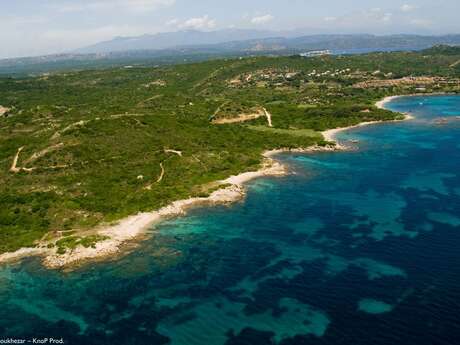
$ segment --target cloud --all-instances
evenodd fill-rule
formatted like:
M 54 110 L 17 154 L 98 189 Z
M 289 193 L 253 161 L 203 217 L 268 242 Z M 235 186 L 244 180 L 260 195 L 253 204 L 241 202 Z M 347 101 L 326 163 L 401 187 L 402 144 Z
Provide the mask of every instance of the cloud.
M 191 18 L 184 21 L 181 21 L 177 19 L 173 19 L 166 22 L 166 25 L 175 27 L 179 29 L 185 29 L 204 30 L 211 29 L 215 28 L 217 24 L 216 20 L 211 18 L 207 15 L 203 15 L 205 16 Z
M 368 32 L 382 34 L 395 31 L 399 28 L 401 23 L 408 23 L 408 20 L 403 21 L 402 14 L 398 9 L 391 11 L 378 7 L 372 8 L 362 9 L 338 16 L 327 16 L 309 20 L 311 27 L 316 27 L 318 32 L 329 33 L 359 33 Z
M 372 8 L 374 9 L 360 11 L 361 12 L 357 15 L 361 17 L 361 21 L 368 23 L 383 24 L 385 25 L 391 22 L 393 18 L 393 13 L 384 11 L 380 8 Z M 352 16 L 351 20 L 353 21 L 357 19 Z
M 251 23 L 257 25 L 265 24 L 273 20 L 274 18 L 274 16 L 273 16 L 269 14 L 265 15 L 253 17 L 251 20 Z
M 111 39 L 118 36 L 137 36 L 145 33 L 151 30 L 151 28 L 125 25 L 123 26 L 116 26 L 108 25 L 94 28 L 68 30 L 64 29 L 58 30 L 47 30 L 41 34 L 41 39 L 57 46 L 61 50 L 71 49 Z
M 5 16 L 0 16 L 0 25 L 3 26 L 5 25 L 6 27 L 17 26 L 29 25 L 42 24 L 49 22 L 49 21 L 46 17 L 36 16 L 18 16 L 9 15 Z
M 409 4 L 406 4 L 402 5 L 400 9 L 401 9 L 402 12 L 410 12 L 416 9 L 417 7 L 413 5 Z
M 103 41 L 107 41 L 119 36 L 139 36 L 151 32 L 159 32 L 163 27 L 152 22 L 144 25 L 140 24 L 107 25 L 93 26 L 89 26 L 85 28 L 70 28 L 66 29 L 58 28 L 49 28 L 45 27 L 41 24 L 32 26 L 36 28 L 34 31 L 31 26 L 19 25 L 13 30 L 11 30 L 12 19 L 8 22 L 3 22 L 0 15 L 0 42 L 2 42 L 3 48 L 0 52 L 0 58 L 39 55 L 68 52 L 73 50 Z M 40 21 L 37 17 L 35 20 L 30 19 L 17 19 L 14 23 L 19 23 L 30 22 L 35 23 Z
M 378 23 L 379 22 L 385 24 L 390 23 L 393 17 L 393 14 L 389 12 L 386 12 L 380 8 L 372 8 L 374 9 L 366 10 L 362 11 L 361 14 L 363 17 L 370 21 L 374 21 Z
M 432 22 L 432 21 L 425 19 L 416 18 L 411 20 L 410 19 L 410 24 L 414 26 L 420 27 L 427 28 L 431 27 L 433 23 Z
M 385 23 L 387 23 L 391 22 L 392 18 L 393 18 L 393 14 L 391 13 L 384 13 L 384 14 L 381 20 Z
M 37 45 L 37 43 L 40 39 L 39 34 L 39 28 L 48 24 L 48 19 L 44 17 L 32 16 L 26 16 L 6 15 L 2 14 L 0 17 L 0 41 L 2 45 L 2 49 L 0 52 L 0 58 L 8 58 L 18 56 L 24 56 L 41 53 L 47 50 L 40 50 L 44 46 L 43 44 Z
M 177 26 L 181 23 L 180 22 L 177 18 L 173 18 L 175 19 L 172 19 L 166 22 L 165 24 L 168 26 Z
M 167 7 L 175 4 L 175 0 L 92 0 L 90 1 L 80 1 L 79 3 L 73 2 L 66 2 L 53 6 L 60 12 L 70 12 L 93 11 L 104 11 L 113 9 L 124 10 L 135 12 L 141 12 L 152 11 L 162 7 Z

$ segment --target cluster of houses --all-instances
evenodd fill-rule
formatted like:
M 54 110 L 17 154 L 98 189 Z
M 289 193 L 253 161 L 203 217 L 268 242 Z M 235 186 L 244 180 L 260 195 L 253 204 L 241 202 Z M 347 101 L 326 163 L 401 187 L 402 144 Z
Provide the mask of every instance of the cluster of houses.
M 278 83 L 282 84 L 283 81 L 290 81 L 294 79 L 300 72 L 294 71 L 282 71 L 271 69 L 267 69 L 254 72 L 243 74 L 236 77 L 228 82 L 230 86 L 235 87 L 241 87 L 246 85 L 244 84 L 263 82 L 271 82 Z
M 460 86 L 460 80 L 456 79 L 451 79 L 440 77 L 431 77 L 422 76 L 418 77 L 406 77 L 395 79 L 373 79 L 360 82 L 354 85 L 354 87 L 359 88 L 380 88 L 389 87 L 406 86 L 415 87 L 417 91 L 423 92 L 429 87 L 440 87 L 448 85 L 455 85 Z
M 304 72 L 289 70 L 283 70 L 267 69 L 254 72 L 250 72 L 236 76 L 236 77 L 228 81 L 228 85 L 231 87 L 240 88 L 244 87 L 250 84 L 262 86 L 289 86 L 294 81 L 306 82 L 313 80 L 327 78 L 354 78 L 358 79 L 364 77 L 366 74 L 358 71 L 354 72 L 349 68 L 343 68 L 345 69 L 340 69 L 321 71 L 315 69 L 310 72 Z

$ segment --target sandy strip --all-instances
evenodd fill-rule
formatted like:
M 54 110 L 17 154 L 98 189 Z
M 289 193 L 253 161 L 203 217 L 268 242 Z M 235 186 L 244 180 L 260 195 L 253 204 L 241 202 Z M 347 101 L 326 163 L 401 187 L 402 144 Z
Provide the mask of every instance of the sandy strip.
M 191 198 L 177 201 L 157 211 L 141 213 L 126 218 L 113 225 L 102 225 L 93 231 L 97 234 L 111 238 L 97 243 L 95 248 L 85 248 L 81 246 L 62 255 L 57 254 L 56 249 L 40 248 L 25 248 L 12 253 L 7 253 L 0 255 L 0 263 L 14 261 L 26 257 L 40 255 L 44 257 L 43 262 L 46 267 L 54 269 L 62 268 L 96 259 L 101 259 L 113 257 L 122 250 L 124 245 L 128 242 L 143 237 L 148 229 L 165 219 L 183 215 L 191 208 L 201 205 L 212 205 L 232 203 L 243 199 L 245 195 L 244 184 L 253 179 L 265 176 L 282 176 L 288 173 L 285 166 L 269 158 L 265 158 L 262 168 L 258 171 L 248 172 L 232 176 L 218 183 L 231 186 L 214 191 L 208 198 Z
M 321 133 L 326 141 L 331 142 L 336 142 L 336 135 L 341 132 L 346 131 L 350 129 L 366 126 L 379 123 L 388 122 L 386 121 L 370 121 L 368 122 L 363 122 L 359 124 L 351 126 L 333 129 L 328 130 L 324 131 Z
M 404 97 L 406 96 L 389 96 L 375 103 L 375 106 L 380 109 L 386 109 L 385 106 L 388 103 L 398 98 Z
M 100 234 L 111 238 L 97 243 L 95 248 L 85 248 L 80 246 L 73 251 L 62 255 L 52 252 L 47 254 L 44 260 L 45 267 L 56 269 L 92 259 L 108 257 L 117 254 L 125 243 L 140 237 L 145 234 L 148 229 L 165 219 L 183 215 L 191 208 L 201 205 L 212 205 L 233 203 L 244 198 L 245 194 L 243 184 L 253 179 L 264 176 L 281 176 L 287 173 L 286 169 L 282 164 L 267 158 L 262 169 L 256 171 L 243 173 L 236 176 L 232 176 L 225 180 L 219 181 L 221 185 L 231 184 L 231 186 L 214 191 L 208 198 L 192 198 L 176 201 L 169 205 L 157 211 L 142 213 L 132 216 L 122 220 L 115 225 L 109 226 L 101 226 L 96 233 Z
M 0 255 L 0 263 L 13 261 L 32 256 L 44 256 L 43 262 L 45 266 L 52 269 L 71 268 L 79 264 L 94 260 L 100 260 L 114 257 L 121 252 L 126 244 L 142 237 L 155 225 L 166 219 L 185 215 L 190 208 L 202 205 L 208 205 L 229 204 L 244 199 L 245 195 L 244 184 L 256 178 L 272 176 L 285 176 L 288 172 L 287 167 L 273 159 L 275 155 L 286 152 L 299 153 L 309 153 L 323 151 L 336 151 L 342 148 L 334 145 L 330 146 L 314 146 L 305 148 L 289 149 L 279 149 L 265 152 L 263 165 L 261 169 L 236 175 L 217 182 L 222 185 L 231 185 L 213 192 L 208 198 L 191 198 L 177 201 L 157 211 L 140 213 L 126 218 L 113 225 L 101 225 L 91 233 L 109 237 L 109 239 L 96 243 L 95 248 L 85 248 L 81 246 L 62 255 L 57 254 L 55 247 L 51 249 L 45 248 L 46 243 L 39 248 L 24 248 L 12 253 L 5 253 Z
M 47 250 L 42 248 L 22 248 L 14 252 L 10 252 L 4 253 L 0 255 L 0 263 L 12 262 L 19 261 L 27 257 L 37 256 L 42 255 L 50 251 Z
M 320 151 L 329 151 L 336 150 L 335 146 L 325 147 L 315 146 L 303 149 L 281 149 L 265 152 L 263 165 L 261 169 L 233 176 L 218 182 L 222 185 L 231 185 L 213 192 L 208 198 L 192 198 L 176 201 L 156 211 L 140 213 L 126 218 L 113 225 L 102 225 L 93 230 L 93 234 L 110 237 L 109 239 L 96 243 L 95 248 L 85 248 L 81 246 L 62 255 L 58 254 L 55 248 L 50 249 L 42 247 L 38 248 L 25 248 L 13 253 L 7 253 L 0 255 L 0 263 L 18 260 L 25 257 L 40 255 L 44 257 L 43 262 L 45 266 L 51 269 L 71 268 L 80 263 L 114 257 L 123 250 L 124 245 L 145 235 L 150 228 L 164 220 L 179 216 L 185 215 L 189 209 L 197 206 L 208 205 L 229 204 L 244 199 L 245 195 L 244 184 L 256 178 L 271 176 L 285 176 L 288 172 L 287 167 L 270 157 L 283 152 L 293 152 L 304 153 Z
M 427 97 L 431 96 L 450 95 L 455 95 L 459 93 L 451 92 L 433 92 L 431 93 L 415 93 L 403 95 L 390 96 L 386 97 L 380 101 L 376 102 L 375 106 L 380 109 L 386 109 L 385 106 L 388 103 L 396 99 L 403 97 L 420 97 L 427 96 Z
M 336 142 L 336 135 L 341 132 L 346 131 L 350 129 L 357 128 L 370 125 L 386 123 L 391 122 L 397 122 L 415 119 L 412 115 L 408 114 L 403 114 L 405 115 L 404 119 L 400 120 L 380 121 L 373 121 L 363 122 L 356 125 L 327 130 L 322 132 L 324 139 L 329 142 Z M 403 96 L 393 96 L 385 97 L 383 100 L 376 102 L 375 106 L 380 109 L 386 109 L 385 106 L 388 103 L 398 98 L 402 97 L 406 97 L 405 95 Z M 416 94 L 419 96 L 424 94 Z M 410 96 L 416 96 L 414 95 L 407 95 Z

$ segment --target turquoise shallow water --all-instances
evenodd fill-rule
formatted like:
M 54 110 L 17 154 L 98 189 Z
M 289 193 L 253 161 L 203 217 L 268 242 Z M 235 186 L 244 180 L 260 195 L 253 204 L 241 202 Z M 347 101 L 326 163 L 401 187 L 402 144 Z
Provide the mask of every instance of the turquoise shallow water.
M 359 140 L 359 149 L 351 152 L 280 156 L 296 173 L 283 178 L 261 179 L 250 183 L 247 201 L 228 207 L 200 208 L 185 217 L 166 222 L 151 232 L 155 235 L 131 254 L 111 262 L 95 264 L 70 274 L 44 270 L 36 258 L 0 269 L 0 337 L 63 337 L 68 344 L 171 344 L 175 345 L 268 344 L 457 344 L 460 338 L 460 194 L 459 165 L 460 96 L 437 96 L 400 98 L 388 105 L 393 110 L 413 113 L 417 118 L 409 122 L 383 124 L 355 129 L 339 134 L 342 141 Z M 437 123 L 438 117 L 449 118 L 446 123 Z

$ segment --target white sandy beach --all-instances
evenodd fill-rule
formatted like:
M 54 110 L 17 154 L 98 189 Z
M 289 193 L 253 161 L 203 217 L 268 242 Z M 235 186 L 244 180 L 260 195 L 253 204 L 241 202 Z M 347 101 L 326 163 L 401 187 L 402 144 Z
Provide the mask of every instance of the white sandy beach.
M 350 129 L 362 127 L 375 124 L 388 123 L 386 122 L 404 121 L 402 120 L 394 120 L 390 121 L 373 121 L 363 122 L 359 124 L 351 126 L 333 129 L 327 130 L 328 131 L 323 131 L 322 134 L 326 141 L 332 142 L 336 142 L 336 135 L 339 133 Z M 408 119 L 410 118 L 406 118 L 404 120 Z M 339 145 L 338 142 L 337 145 Z
M 176 201 L 169 205 L 157 211 L 142 213 L 124 219 L 115 225 L 109 226 L 101 226 L 97 233 L 100 235 L 111 237 L 107 240 L 103 241 L 97 243 L 95 248 L 85 248 L 80 246 L 73 251 L 62 255 L 55 253 L 48 253 L 44 260 L 44 264 L 50 268 L 61 268 L 76 263 L 90 259 L 107 257 L 115 254 L 120 251 L 123 244 L 127 242 L 135 239 L 145 234 L 146 230 L 162 220 L 181 215 L 185 215 L 187 210 L 194 206 L 203 205 L 213 205 L 230 203 L 243 199 L 245 194 L 243 184 L 253 179 L 264 176 L 280 176 L 285 175 L 287 171 L 285 166 L 271 159 L 266 158 L 263 167 L 257 171 L 243 173 L 235 176 L 232 176 L 220 182 L 220 184 L 225 185 L 231 184 L 231 186 L 217 190 L 208 197 L 204 198 L 192 198 Z
M 370 125 L 386 123 L 392 122 L 396 122 L 410 120 L 414 118 L 411 114 L 403 114 L 405 115 L 404 119 L 400 120 L 380 121 L 373 121 L 363 122 L 356 125 L 327 130 L 322 132 L 322 134 L 326 141 L 332 142 L 336 142 L 336 135 L 341 132 L 351 129 Z M 405 96 L 391 96 L 383 98 L 383 100 L 376 102 L 375 106 L 380 109 L 385 109 L 385 105 L 390 102 L 396 99 Z
M 381 100 L 377 102 L 376 102 L 375 106 L 380 109 L 385 109 L 385 105 L 390 102 L 396 99 L 405 96 L 388 96 Z
M 259 171 L 248 172 L 233 176 L 218 182 L 222 185 L 226 185 L 230 184 L 231 186 L 214 191 L 208 198 L 192 198 L 176 201 L 169 205 L 157 211 L 141 213 L 131 216 L 120 221 L 114 225 L 104 225 L 94 230 L 99 235 L 106 236 L 110 238 L 97 243 L 95 248 L 85 248 L 81 246 L 72 251 L 61 255 L 57 253 L 55 249 L 38 248 L 22 249 L 14 253 L 7 253 L 0 256 L 0 262 L 15 260 L 25 256 L 40 255 L 44 256 L 43 262 L 46 267 L 55 269 L 64 267 L 93 259 L 100 259 L 113 256 L 119 252 L 126 243 L 143 236 L 149 228 L 165 219 L 186 214 L 187 210 L 198 205 L 211 205 L 232 203 L 244 198 L 245 193 L 243 184 L 255 178 L 266 176 L 284 176 L 287 172 L 286 167 L 278 162 L 270 158 L 265 158 L 263 166 Z

